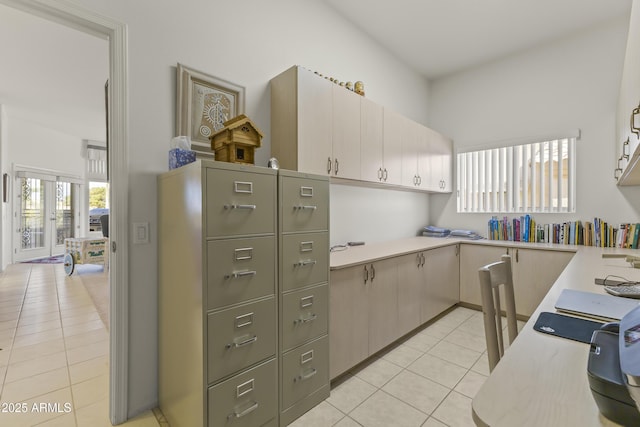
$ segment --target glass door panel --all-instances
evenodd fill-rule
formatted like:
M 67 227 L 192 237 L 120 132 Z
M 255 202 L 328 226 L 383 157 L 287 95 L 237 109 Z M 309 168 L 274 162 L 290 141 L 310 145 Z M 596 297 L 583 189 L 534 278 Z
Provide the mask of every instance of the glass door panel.
M 20 235 L 20 247 L 19 252 L 22 259 L 48 255 L 48 242 L 45 235 L 45 196 L 44 183 L 46 182 L 36 178 L 21 178 L 20 187 L 20 225 L 19 229 Z
M 78 185 L 67 181 L 51 181 L 28 176 L 18 178 L 19 207 L 16 216 L 18 220 L 18 235 L 14 261 L 22 261 L 37 258 L 47 257 L 64 253 L 64 239 L 74 237 L 77 223 L 77 204 Z
M 64 239 L 74 237 L 75 219 L 75 185 L 69 182 L 61 181 L 56 181 L 55 216 L 55 227 L 54 240 L 52 243 L 52 251 L 54 255 L 64 252 Z

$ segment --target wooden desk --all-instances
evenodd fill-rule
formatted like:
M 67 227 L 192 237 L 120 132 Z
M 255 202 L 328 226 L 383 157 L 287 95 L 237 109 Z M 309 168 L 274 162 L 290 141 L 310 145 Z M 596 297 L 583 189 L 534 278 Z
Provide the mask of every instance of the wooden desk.
M 589 345 L 533 331 L 533 326 L 540 312 L 546 311 L 555 312 L 554 305 L 562 290 L 566 288 L 605 293 L 603 287 L 594 284 L 594 278 L 616 275 L 632 280 L 640 280 L 640 269 L 634 269 L 623 259 L 602 259 L 602 253 L 627 253 L 637 255 L 638 250 L 610 249 L 581 247 L 523 328 L 519 335 L 475 397 L 472 404 L 473 417 L 477 425 L 494 427 L 555 426 L 561 427 L 614 426 L 618 425 L 601 416 L 591 393 L 587 376 Z

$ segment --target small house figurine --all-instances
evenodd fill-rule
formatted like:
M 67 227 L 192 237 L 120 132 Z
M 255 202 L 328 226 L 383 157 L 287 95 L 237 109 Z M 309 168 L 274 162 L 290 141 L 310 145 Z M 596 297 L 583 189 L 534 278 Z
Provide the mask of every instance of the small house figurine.
M 261 140 L 264 136 L 261 132 L 250 119 L 243 114 L 224 122 L 224 127 L 210 137 L 211 145 L 212 149 L 215 153 L 215 160 L 234 163 L 251 164 L 255 163 L 254 151 L 261 146 Z

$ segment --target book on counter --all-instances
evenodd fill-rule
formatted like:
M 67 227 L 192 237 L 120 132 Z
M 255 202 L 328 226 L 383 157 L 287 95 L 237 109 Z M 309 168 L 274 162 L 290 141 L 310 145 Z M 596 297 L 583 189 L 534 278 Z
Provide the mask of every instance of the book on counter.
M 615 226 L 597 217 L 592 221 L 584 221 L 579 220 L 560 223 L 541 224 L 536 222 L 529 213 L 509 220 L 506 216 L 501 219 L 494 215 L 489 221 L 487 233 L 489 240 L 501 240 L 576 245 L 638 249 L 640 244 L 640 223 L 625 223 Z

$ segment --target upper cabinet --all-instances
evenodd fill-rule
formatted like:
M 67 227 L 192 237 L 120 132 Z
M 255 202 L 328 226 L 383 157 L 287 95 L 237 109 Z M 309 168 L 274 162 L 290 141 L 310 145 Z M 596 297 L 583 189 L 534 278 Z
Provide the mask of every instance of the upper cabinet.
M 451 192 L 452 145 L 450 140 L 434 131 L 408 119 L 311 72 L 299 66 L 294 66 L 271 80 L 271 154 L 278 159 L 282 168 L 375 184 L 398 186 L 415 190 L 434 192 Z
M 640 70 L 640 3 L 634 2 L 631 8 L 631 14 L 627 39 L 626 51 L 618 100 L 617 115 L 616 165 L 614 175 L 619 186 L 632 185 L 640 185 L 640 80 L 639 76 Z

